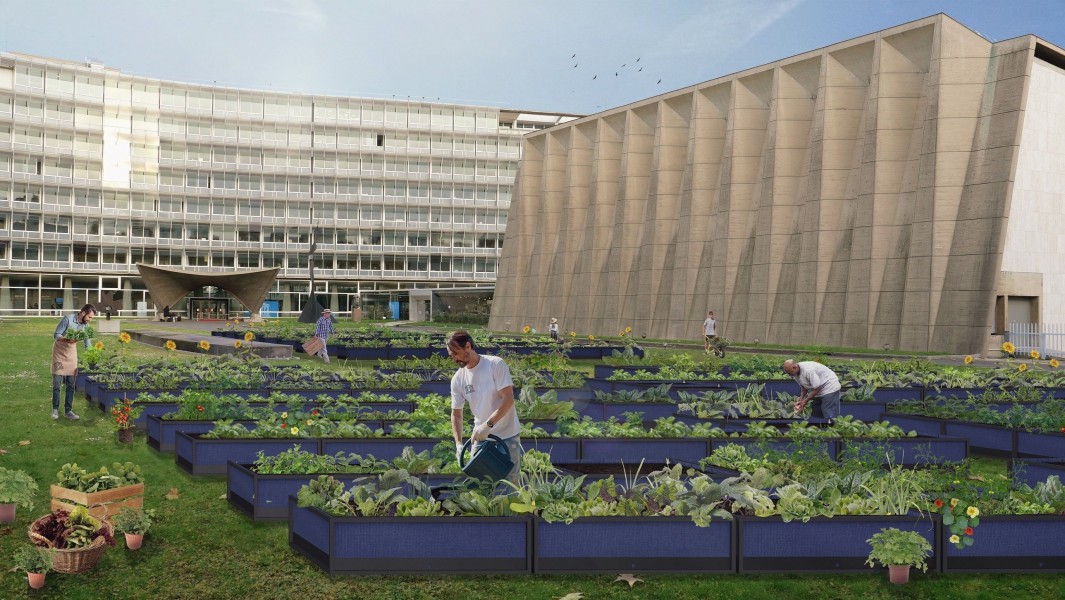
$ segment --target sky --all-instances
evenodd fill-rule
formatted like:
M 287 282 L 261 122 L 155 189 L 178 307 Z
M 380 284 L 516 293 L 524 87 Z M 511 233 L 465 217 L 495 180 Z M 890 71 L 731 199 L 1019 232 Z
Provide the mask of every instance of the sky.
M 1065 47 L 1065 0 L 481 0 L 0 0 L 0 50 L 79 61 L 90 58 L 130 74 L 168 80 L 284 92 L 387 98 L 409 98 L 571 114 L 591 114 L 942 12 L 995 42 L 1030 33 Z

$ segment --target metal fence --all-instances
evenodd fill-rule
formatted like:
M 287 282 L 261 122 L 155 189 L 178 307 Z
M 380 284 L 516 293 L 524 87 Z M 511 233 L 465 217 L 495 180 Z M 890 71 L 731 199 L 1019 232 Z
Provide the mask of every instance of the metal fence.
M 1014 344 L 1018 354 L 1027 354 L 1032 350 L 1037 350 L 1041 356 L 1053 355 L 1058 356 L 1065 356 L 1065 324 L 1029 323 L 1009 323 L 1004 339 Z

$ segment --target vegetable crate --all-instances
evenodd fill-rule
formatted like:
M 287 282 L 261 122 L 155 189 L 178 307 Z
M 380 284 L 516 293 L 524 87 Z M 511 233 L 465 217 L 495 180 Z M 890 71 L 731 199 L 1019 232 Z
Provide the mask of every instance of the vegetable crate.
M 108 520 L 124 507 L 143 508 L 144 483 L 140 483 L 92 493 L 82 492 L 51 484 L 51 510 L 61 509 L 71 511 L 78 506 L 85 506 L 93 517 L 103 520 Z

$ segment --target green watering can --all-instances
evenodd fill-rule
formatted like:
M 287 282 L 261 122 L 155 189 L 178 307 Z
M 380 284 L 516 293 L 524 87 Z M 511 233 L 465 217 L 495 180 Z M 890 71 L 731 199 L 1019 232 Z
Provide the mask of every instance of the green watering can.
M 490 434 L 487 439 L 480 443 L 477 449 L 467 462 L 466 457 L 473 442 L 472 438 L 467 440 L 463 445 L 461 454 L 459 458 L 459 466 L 466 475 L 473 478 L 497 481 L 505 478 L 515 465 L 505 442 L 497 436 Z

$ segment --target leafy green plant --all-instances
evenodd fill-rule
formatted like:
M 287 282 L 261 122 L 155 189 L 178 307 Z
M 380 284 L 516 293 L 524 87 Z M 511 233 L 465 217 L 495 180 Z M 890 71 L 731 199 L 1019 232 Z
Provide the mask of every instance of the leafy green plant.
M 43 574 L 48 572 L 52 569 L 54 550 L 50 548 L 31 545 L 20 545 L 13 555 L 13 570 L 29 573 Z
M 919 533 L 915 531 L 902 531 L 896 528 L 884 528 L 867 541 L 871 547 L 871 551 L 866 562 L 871 568 L 879 564 L 883 566 L 910 566 L 918 568 L 922 571 L 927 571 L 926 560 L 932 550 L 930 543 Z
M 144 482 L 143 474 L 140 467 L 132 462 L 120 463 L 112 463 L 111 470 L 104 466 L 93 472 L 89 472 L 74 463 L 64 464 L 56 475 L 56 483 L 61 487 L 87 493 L 91 493 Z
M 944 526 L 950 531 L 949 543 L 954 544 L 956 548 L 963 549 L 973 545 L 974 541 L 973 536 L 975 527 L 980 523 L 979 517 L 980 511 L 977 507 L 963 503 L 958 498 L 951 498 L 948 502 L 944 502 L 941 498 L 937 498 L 934 503 L 936 507 L 942 514 Z
M 16 505 L 31 510 L 34 506 L 34 499 L 38 491 L 38 485 L 31 476 L 23 471 L 0 467 L 0 503 Z
M 141 535 L 145 534 L 149 530 L 152 525 L 155 514 L 154 511 L 136 507 L 130 507 L 128 506 L 123 508 L 111 518 L 117 532 Z

